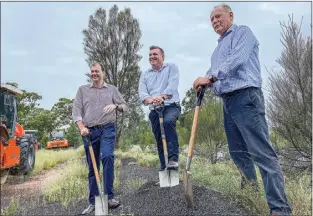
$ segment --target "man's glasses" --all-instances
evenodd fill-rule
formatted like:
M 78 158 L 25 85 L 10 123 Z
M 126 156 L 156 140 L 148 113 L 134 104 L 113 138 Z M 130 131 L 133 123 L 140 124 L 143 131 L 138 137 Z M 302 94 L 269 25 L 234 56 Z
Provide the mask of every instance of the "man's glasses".
M 159 54 L 155 53 L 150 53 L 149 56 L 153 56 L 151 55 L 156 56 Z
M 91 70 L 91 73 L 95 72 L 96 73 L 100 72 L 98 71 L 100 70 Z

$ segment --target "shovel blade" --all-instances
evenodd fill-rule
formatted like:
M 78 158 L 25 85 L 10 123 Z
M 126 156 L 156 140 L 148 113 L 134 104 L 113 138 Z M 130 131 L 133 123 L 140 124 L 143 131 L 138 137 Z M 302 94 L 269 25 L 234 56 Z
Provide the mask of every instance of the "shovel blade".
M 162 171 L 159 171 L 160 188 L 161 187 L 172 187 L 178 185 L 179 185 L 179 174 L 178 170 L 168 170 L 166 169 Z
M 101 216 L 108 215 L 108 195 L 103 195 L 101 196 L 95 196 L 95 215 L 97 216 Z
M 193 192 L 192 187 L 192 175 L 189 171 L 185 171 L 184 174 L 184 193 L 187 205 L 188 208 L 192 208 L 193 210 L 194 206 Z

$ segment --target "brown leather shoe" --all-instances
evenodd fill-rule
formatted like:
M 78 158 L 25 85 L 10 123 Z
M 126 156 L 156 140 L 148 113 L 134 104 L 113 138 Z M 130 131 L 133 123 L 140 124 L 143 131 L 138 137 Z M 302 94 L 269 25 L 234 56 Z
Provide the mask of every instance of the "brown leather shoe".
M 120 202 L 114 199 L 110 199 L 108 202 L 108 207 L 111 209 L 118 208 L 116 207 L 120 206 Z

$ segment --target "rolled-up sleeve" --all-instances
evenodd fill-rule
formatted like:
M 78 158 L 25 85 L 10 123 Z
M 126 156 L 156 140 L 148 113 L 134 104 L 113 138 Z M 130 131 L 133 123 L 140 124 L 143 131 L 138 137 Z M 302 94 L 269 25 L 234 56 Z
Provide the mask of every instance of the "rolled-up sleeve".
M 163 94 L 165 94 L 169 96 L 173 96 L 174 92 L 177 91 L 179 83 L 179 72 L 178 67 L 174 64 L 171 65 L 171 66 L 169 75 L 168 84 L 166 88 L 162 93 Z
M 140 77 L 138 89 L 139 97 L 141 102 L 145 105 L 147 105 L 143 102 L 148 98 L 151 97 L 148 92 L 147 87 L 145 81 L 145 73 L 142 73 Z
M 81 90 L 82 90 L 80 86 L 76 94 L 76 96 L 73 103 L 72 113 L 72 117 L 75 123 L 78 121 L 82 121 L 83 106 L 82 105 L 82 94 Z
M 115 86 L 114 88 L 113 101 L 118 107 L 118 109 L 117 110 L 121 112 L 128 112 L 128 107 L 125 100 L 124 99 L 119 91 Z

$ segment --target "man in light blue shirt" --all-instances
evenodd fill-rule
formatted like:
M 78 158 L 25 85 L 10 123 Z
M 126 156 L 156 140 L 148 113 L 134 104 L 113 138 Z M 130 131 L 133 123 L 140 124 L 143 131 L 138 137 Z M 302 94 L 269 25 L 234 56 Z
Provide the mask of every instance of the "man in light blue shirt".
M 168 168 L 174 169 L 178 169 L 178 163 L 179 149 L 178 138 L 176 130 L 176 124 L 181 112 L 180 101 L 178 92 L 179 78 L 179 71 L 176 64 L 164 63 L 164 53 L 163 49 L 157 46 L 150 46 L 149 60 L 151 65 L 151 68 L 141 74 L 139 85 L 139 90 L 138 88 L 140 99 L 143 104 L 149 106 L 150 109 L 149 118 L 151 122 L 154 135 L 157 142 L 158 152 L 161 166 L 160 170 L 164 170 L 166 166 L 165 162 L 159 121 L 159 117 L 157 113 L 154 109 L 154 107 L 158 106 L 164 102 L 165 107 L 163 112 L 164 122 L 164 128 L 166 136 L 168 155 Z
M 270 144 L 268 127 L 265 115 L 264 97 L 261 89 L 262 83 L 259 59 L 259 43 L 249 27 L 233 24 L 233 13 L 228 5 L 222 4 L 215 7 L 210 16 L 212 26 L 219 35 L 218 44 L 211 57 L 211 66 L 205 77 L 200 77 L 193 82 L 196 89 L 201 85 L 206 85 L 212 87 L 216 95 L 221 97 L 223 101 L 224 123 L 230 154 L 234 162 L 242 174 L 243 178 L 241 187 L 243 187 L 249 182 L 257 188 L 257 178 L 254 163 L 259 167 L 261 174 L 271 215 L 290 215 L 291 208 L 284 190 L 284 179 L 279 160 L 275 151 Z

